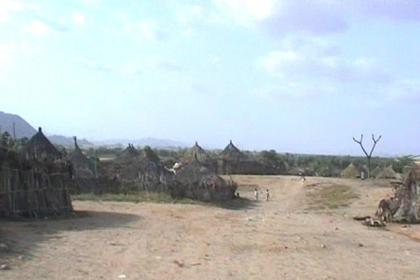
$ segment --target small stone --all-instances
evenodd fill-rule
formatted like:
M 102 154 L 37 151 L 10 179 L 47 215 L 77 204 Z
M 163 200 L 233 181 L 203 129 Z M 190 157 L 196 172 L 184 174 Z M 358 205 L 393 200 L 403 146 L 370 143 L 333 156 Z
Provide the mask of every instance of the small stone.
M 7 264 L 4 264 L 0 265 L 0 270 L 10 270 L 10 268 Z
M 118 279 L 126 279 L 126 275 L 124 274 L 122 274 L 118 276 Z
M 359 243 L 358 245 L 359 247 L 363 247 L 365 246 L 361 243 Z
M 324 248 L 325 250 L 326 246 L 325 244 L 321 244 L 321 248 Z

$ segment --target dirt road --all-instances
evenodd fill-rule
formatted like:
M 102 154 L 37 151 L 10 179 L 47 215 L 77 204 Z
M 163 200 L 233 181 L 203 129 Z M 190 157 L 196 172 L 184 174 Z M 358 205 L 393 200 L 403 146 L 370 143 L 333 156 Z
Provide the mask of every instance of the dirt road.
M 74 202 L 75 209 L 81 212 L 75 218 L 29 222 L 0 222 L 0 240 L 10 245 L 11 252 L 0 254 L 0 261 L 9 264 L 10 270 L 0 271 L 0 279 L 242 279 L 420 279 L 420 245 L 415 238 L 405 237 L 408 233 L 412 236 L 419 235 L 420 227 L 395 225 L 390 227 L 391 231 L 365 227 L 352 220 L 353 215 L 374 213 L 377 201 L 391 191 L 385 184 L 337 179 L 310 178 L 303 184 L 297 177 L 267 176 L 234 176 L 235 180 L 244 185 L 250 185 L 239 190 L 242 197 L 249 198 L 247 202 L 233 205 L 229 209 L 213 206 L 174 204 L 91 202 Z M 329 210 L 307 210 L 307 193 L 310 188 L 332 183 L 347 184 L 360 196 L 347 207 Z M 271 192 L 271 201 L 253 201 L 253 185 L 259 185 L 263 189 L 269 188 Z M 264 192 L 259 197 L 264 199 Z

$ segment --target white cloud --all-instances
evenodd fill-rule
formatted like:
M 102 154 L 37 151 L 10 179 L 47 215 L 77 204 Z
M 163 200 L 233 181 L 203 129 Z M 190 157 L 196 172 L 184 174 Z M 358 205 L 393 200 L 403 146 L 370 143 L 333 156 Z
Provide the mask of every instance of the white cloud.
M 198 4 L 195 4 L 191 5 L 187 5 L 179 7 L 177 11 L 176 17 L 178 21 L 179 22 L 183 25 L 188 25 L 192 23 L 194 23 L 201 20 L 205 17 L 205 8 L 202 6 Z
M 73 23 L 80 26 L 85 24 L 85 21 L 86 19 L 84 14 L 80 12 L 74 12 L 72 15 L 72 19 Z
M 310 84 L 305 84 L 293 82 L 285 82 L 283 83 L 266 85 L 253 91 L 256 96 L 269 101 L 272 102 L 276 101 L 279 97 L 284 98 L 291 98 L 295 99 L 315 97 L 332 97 L 340 92 L 338 90 L 335 86 L 323 84 L 316 87 Z M 285 101 L 285 99 L 282 100 Z
M 386 96 L 391 102 L 399 100 L 405 100 L 415 102 L 420 102 L 420 81 L 416 80 L 404 79 L 402 79 L 397 81 L 390 86 L 385 89 L 384 91 L 386 95 Z
M 291 41 L 287 41 L 278 49 L 270 52 L 257 60 L 257 66 L 273 77 L 296 81 L 307 80 L 318 80 L 339 82 L 388 83 L 391 79 L 388 74 L 378 67 L 372 59 L 362 57 L 352 58 L 346 58 L 335 45 L 322 40 L 298 40 L 298 42 Z
M 214 0 L 214 4 L 219 10 L 221 12 L 227 16 L 229 16 L 240 23 L 245 25 L 249 24 L 254 21 L 260 21 L 264 20 L 273 15 L 275 9 L 280 5 L 279 1 L 271 0 Z
M 15 13 L 27 10 L 34 9 L 34 6 L 28 4 L 18 0 L 0 0 L 0 22 L 5 22 L 9 21 L 10 17 L 13 13 Z
M 151 20 L 143 20 L 138 23 L 138 28 L 140 32 L 141 36 L 147 40 L 153 41 L 157 40 L 159 36 L 158 33 L 159 32 L 158 29 L 157 24 L 155 21 Z
M 139 35 L 142 39 L 149 41 L 157 41 L 163 38 L 163 32 L 156 21 L 151 19 L 146 19 L 135 22 L 130 22 L 127 18 L 123 18 L 124 23 L 123 30 L 126 32 L 131 33 L 135 35 Z
M 194 4 L 192 5 L 182 5 L 177 8 L 176 15 L 176 19 L 180 26 L 181 26 L 183 35 L 187 35 L 188 36 L 192 34 L 198 26 L 202 24 L 203 22 L 207 21 L 208 16 L 207 11 L 204 7 L 198 4 Z
M 420 21 L 420 1 L 416 0 L 389 0 L 385 1 L 371 0 L 336 1 L 330 0 L 303 0 L 301 1 L 291 0 L 213 0 L 213 4 L 221 15 L 228 21 L 232 23 L 260 28 L 276 36 L 282 36 L 286 33 L 302 32 L 313 34 L 321 34 L 339 32 L 345 31 L 348 27 L 351 17 L 356 17 L 360 20 L 382 19 L 404 21 Z
M 51 32 L 51 30 L 49 26 L 43 22 L 39 20 L 33 20 L 31 23 L 24 28 L 26 32 L 27 32 L 37 37 L 42 37 L 46 35 Z

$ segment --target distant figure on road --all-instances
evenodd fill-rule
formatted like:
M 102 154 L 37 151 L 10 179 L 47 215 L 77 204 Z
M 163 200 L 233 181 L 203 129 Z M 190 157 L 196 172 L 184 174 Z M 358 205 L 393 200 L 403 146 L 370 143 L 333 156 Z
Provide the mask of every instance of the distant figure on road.
M 266 201 L 269 201 L 270 197 L 270 193 L 269 189 L 266 189 Z
M 300 172 L 299 175 L 302 181 L 303 182 L 307 181 L 306 180 L 304 172 Z
M 254 190 L 255 198 L 258 202 L 259 199 L 259 196 L 258 189 L 256 188 Z

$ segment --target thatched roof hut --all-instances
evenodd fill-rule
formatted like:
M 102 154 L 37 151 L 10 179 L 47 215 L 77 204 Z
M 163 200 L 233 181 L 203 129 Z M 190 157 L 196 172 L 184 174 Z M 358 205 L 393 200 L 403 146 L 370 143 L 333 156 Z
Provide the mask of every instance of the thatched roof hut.
M 38 217 L 46 215 L 53 215 L 65 213 L 72 211 L 72 206 L 68 190 L 70 182 L 69 173 L 64 171 L 62 164 L 50 161 L 30 161 L 20 157 L 16 153 L 0 148 L 0 217 L 14 217 L 18 216 L 33 217 Z
M 382 169 L 382 168 L 378 166 L 374 168 L 371 172 L 370 176 L 374 178 L 378 178 L 376 177 L 381 173 Z
M 358 168 L 352 163 L 350 163 L 349 166 L 344 169 L 341 173 L 341 177 L 346 178 L 356 178 L 360 177 L 360 173 Z
M 202 163 L 206 163 L 210 161 L 211 159 L 210 157 L 204 149 L 196 142 L 195 141 L 195 145 L 188 150 L 185 154 L 183 160 L 185 162 L 189 163 L 195 161 L 193 160 L 197 160 Z
M 110 172 L 112 176 L 120 181 L 127 186 L 131 186 L 131 190 L 163 191 L 166 191 L 171 180 L 172 174 L 164 167 L 156 153 L 149 147 L 146 147 L 140 151 L 136 149 L 130 144 L 117 159 L 110 165 L 108 172 Z
M 186 197 L 203 201 L 224 201 L 233 199 L 236 189 L 236 185 L 232 182 L 228 182 L 206 167 L 196 160 L 182 167 L 175 176 L 175 182 L 172 188 L 172 196 L 177 197 Z
M 80 178 L 91 178 L 95 175 L 93 170 L 91 161 L 84 155 L 77 142 L 77 138 L 75 136 L 74 138 L 74 147 L 75 145 L 74 151 L 70 154 L 69 159 L 73 166 L 74 173 L 75 177 Z
M 140 155 L 140 153 L 132 144 L 128 144 L 127 148 L 120 153 L 122 154 L 119 154 L 116 160 L 118 161 L 122 161 L 129 160 L 136 158 Z
M 29 140 L 24 149 L 24 154 L 27 159 L 48 160 L 53 161 L 62 158 L 61 154 L 58 150 L 48 139 L 43 133 L 41 127 L 39 127 L 38 132 Z
M 233 143 L 231 139 L 230 142 L 221 153 L 220 156 L 223 159 L 229 161 L 238 161 L 244 159 L 244 155 Z
M 401 176 L 397 173 L 394 170 L 391 165 L 381 169 L 381 170 L 375 177 L 378 179 L 401 179 Z

